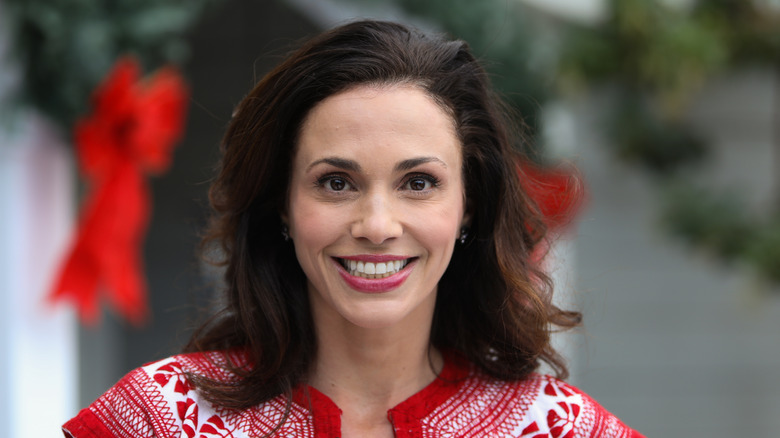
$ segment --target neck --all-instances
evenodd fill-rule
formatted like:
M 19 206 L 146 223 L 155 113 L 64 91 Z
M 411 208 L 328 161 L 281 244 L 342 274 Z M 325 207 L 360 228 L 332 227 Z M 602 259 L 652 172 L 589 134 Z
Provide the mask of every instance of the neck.
M 427 342 L 414 346 L 408 345 L 417 339 L 387 339 L 381 334 L 364 334 L 350 337 L 351 342 L 334 342 L 323 339 L 319 345 L 314 369 L 311 376 L 311 385 L 330 397 L 339 405 L 339 401 L 345 398 L 359 398 L 385 404 L 388 410 L 420 390 L 434 380 L 442 365 L 442 360 L 438 351 L 428 347 L 428 337 L 422 338 Z
M 317 356 L 309 381 L 311 385 L 329 397 L 344 410 L 348 406 L 370 406 L 386 419 L 386 411 L 413 395 L 433 381 L 443 365 L 443 360 L 439 352 L 430 346 L 430 332 L 433 311 L 431 307 L 430 311 L 411 316 L 411 320 L 404 321 L 391 327 L 373 328 L 358 327 L 333 315 L 314 314 L 318 345 Z

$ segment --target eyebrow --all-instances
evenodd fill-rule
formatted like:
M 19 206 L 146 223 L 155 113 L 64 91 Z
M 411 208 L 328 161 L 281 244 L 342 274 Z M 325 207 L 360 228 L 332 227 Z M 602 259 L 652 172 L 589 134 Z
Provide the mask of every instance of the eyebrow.
M 357 162 L 353 160 L 335 157 L 327 157 L 315 161 L 307 167 L 307 171 L 320 164 L 328 164 L 349 171 L 360 172 L 361 167 Z M 430 156 L 428 157 L 420 157 L 404 160 L 395 165 L 395 171 L 407 171 L 423 164 L 433 162 L 441 165 L 446 168 L 448 167 L 445 162 L 436 157 Z
M 358 172 L 362 169 L 356 161 L 342 158 L 334 157 L 327 157 L 315 161 L 307 167 L 307 172 L 317 165 L 322 164 L 328 164 L 333 166 L 339 168 L 350 171 Z
M 430 162 L 438 163 L 447 169 L 447 164 L 440 159 L 436 157 L 421 157 L 404 160 L 398 163 L 395 167 L 395 171 L 405 171 L 410 170 L 416 167 L 426 163 L 432 163 Z

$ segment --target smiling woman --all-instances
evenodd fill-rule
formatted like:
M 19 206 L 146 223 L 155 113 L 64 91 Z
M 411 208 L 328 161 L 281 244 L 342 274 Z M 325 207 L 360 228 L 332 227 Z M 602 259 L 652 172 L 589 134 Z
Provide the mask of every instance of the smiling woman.
M 394 23 L 363 21 L 341 26 L 312 39 L 259 82 L 240 104 L 224 138 L 220 172 L 210 192 L 216 215 L 205 243 L 220 243 L 226 259 L 225 307 L 197 331 L 183 354 L 137 368 L 63 428 L 74 437 L 109 436 L 296 436 L 329 437 L 639 436 L 582 392 L 562 381 L 567 368 L 550 344 L 550 330 L 577 326 L 581 315 L 553 306 L 551 284 L 531 254 L 545 234 L 537 210 L 518 181 L 511 125 L 489 87 L 487 77 L 464 43 L 426 35 Z M 542 361 L 558 372 L 557 378 L 535 373 Z
M 460 230 L 466 227 L 461 145 L 451 117 L 420 88 L 400 85 L 371 86 L 360 85 L 327 98 L 312 109 L 302 125 L 292 165 L 288 210 L 289 232 L 295 246 L 297 258 L 306 276 L 314 321 L 321 338 L 326 327 L 320 322 L 323 312 L 334 312 L 349 325 L 399 331 L 411 330 L 418 333 L 430 329 L 438 282 L 448 265 Z M 426 323 L 405 324 L 406 320 L 421 312 L 428 319 Z M 392 262 L 394 274 L 388 276 L 387 261 Z M 345 336 L 336 336 L 332 342 L 345 341 Z M 348 269 L 343 260 L 348 260 L 356 266 Z M 419 339 L 427 343 L 428 334 Z

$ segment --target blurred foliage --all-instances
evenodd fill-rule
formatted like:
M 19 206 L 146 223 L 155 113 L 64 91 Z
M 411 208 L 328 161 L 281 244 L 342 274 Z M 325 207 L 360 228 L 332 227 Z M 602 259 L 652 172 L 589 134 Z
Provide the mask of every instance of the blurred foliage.
M 618 104 L 608 133 L 614 140 L 610 145 L 619 158 L 636 164 L 655 173 L 665 174 L 684 164 L 699 162 L 707 156 L 708 149 L 705 143 L 696 133 L 691 131 L 679 119 L 663 120 L 650 111 L 646 105 L 633 95 L 622 95 Z
M 688 104 L 710 78 L 733 69 L 751 65 L 763 65 L 780 72 L 780 11 L 764 2 L 745 0 L 710 0 L 694 2 L 690 7 L 674 7 L 657 0 L 611 0 L 608 19 L 596 28 L 572 27 L 560 58 L 559 83 L 563 92 L 606 84 L 616 90 L 617 98 L 611 113 L 612 144 L 618 156 L 651 171 L 660 181 L 666 207 L 662 213 L 663 223 L 668 230 L 691 244 L 729 262 L 752 267 L 760 276 L 780 285 L 780 193 L 776 193 L 772 211 L 754 212 L 741 203 L 738 193 L 713 192 L 694 186 L 683 175 L 691 166 L 706 161 L 709 145 L 683 120 Z M 775 147 L 780 154 L 780 143 Z
M 666 117 L 678 117 L 688 101 L 710 76 L 725 69 L 749 63 L 759 63 L 780 66 L 780 12 L 767 6 L 761 7 L 751 0 L 716 0 L 698 1 L 689 9 L 671 7 L 658 0 L 610 0 L 610 14 L 605 23 L 595 28 L 573 27 L 561 57 L 560 70 L 562 81 L 565 87 L 577 86 L 578 82 L 616 81 L 630 92 L 639 92 L 653 98 Z
M 131 54 L 139 58 L 147 69 L 166 63 L 180 63 L 188 56 L 188 48 L 184 39 L 185 33 L 201 13 L 208 0 L 5 0 L 3 10 L 5 14 L 3 25 L 8 25 L 13 46 L 11 54 L 22 67 L 22 88 L 16 98 L 24 104 L 36 107 L 64 127 L 70 127 L 78 116 L 85 112 L 92 92 L 120 56 Z
M 740 197 L 735 193 L 730 193 L 726 196 L 678 180 L 668 186 L 665 198 L 666 204 L 663 210 L 663 220 L 670 232 L 695 247 L 706 249 L 709 253 L 726 262 L 750 267 L 763 278 L 776 284 L 780 283 L 780 216 L 776 215 L 762 218 L 752 215 L 748 207 L 739 201 Z
M 734 259 L 745 253 L 750 242 L 758 232 L 758 228 L 751 224 L 745 206 L 738 202 L 736 196 L 720 196 L 700 187 L 693 187 L 684 181 L 677 181 L 668 187 L 667 204 L 663 211 L 664 219 L 670 226 L 670 230 L 692 243 L 710 248 L 715 255 L 726 260 Z

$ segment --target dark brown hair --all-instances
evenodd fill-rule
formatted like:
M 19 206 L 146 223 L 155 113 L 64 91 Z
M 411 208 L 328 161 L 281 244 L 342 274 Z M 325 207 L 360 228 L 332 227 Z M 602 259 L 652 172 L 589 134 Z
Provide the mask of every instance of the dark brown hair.
M 440 282 L 431 336 L 434 347 L 458 351 L 490 376 L 504 380 L 523 379 L 544 360 L 561 376 L 566 376 L 566 366 L 550 344 L 550 334 L 554 325 L 566 328 L 579 324 L 580 313 L 562 311 L 551 303 L 551 282 L 533 261 L 532 251 L 546 234 L 537 209 L 519 184 L 514 128 L 500 100 L 492 93 L 487 75 L 464 42 L 430 36 L 393 22 L 361 21 L 340 26 L 310 40 L 264 77 L 238 106 L 222 143 L 223 156 L 219 173 L 211 188 L 210 197 L 216 216 L 203 243 L 207 246 L 218 243 L 224 256 L 226 287 L 224 309 L 194 334 L 186 351 L 244 348 L 249 352 L 251 365 L 229 364 L 240 379 L 232 384 L 194 379 L 207 398 L 222 406 L 243 409 L 289 391 L 305 377 L 316 355 L 316 342 L 310 314 L 305 277 L 296 259 L 292 244 L 283 240 L 280 215 L 285 209 L 292 157 L 301 123 L 312 108 L 327 97 L 361 84 L 384 85 L 402 83 L 418 86 L 451 112 L 462 144 L 467 207 L 471 215 L 469 237 L 464 245 L 458 245 Z

